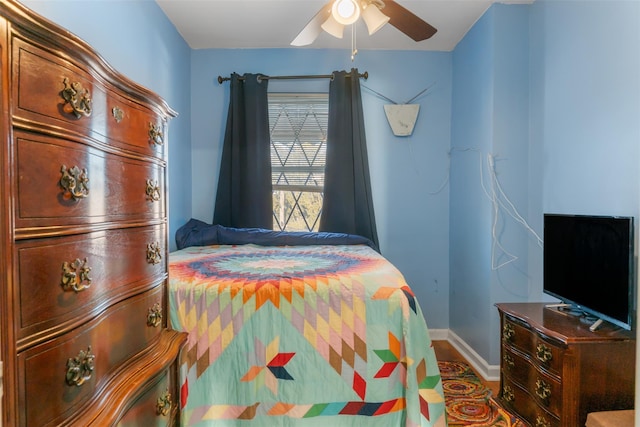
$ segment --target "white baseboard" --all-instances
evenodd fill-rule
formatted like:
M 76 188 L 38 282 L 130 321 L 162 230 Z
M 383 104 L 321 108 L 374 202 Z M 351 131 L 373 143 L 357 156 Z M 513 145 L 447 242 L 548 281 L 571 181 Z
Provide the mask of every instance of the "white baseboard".
M 452 331 L 448 329 L 439 329 L 431 330 L 430 328 L 429 332 L 432 341 L 441 340 L 446 340 L 455 348 L 486 381 L 499 381 L 500 377 L 500 365 L 491 365 L 483 358 L 470 346 L 456 334 Z
M 448 341 L 449 334 L 449 330 L 447 329 L 429 329 L 429 334 L 432 341 Z

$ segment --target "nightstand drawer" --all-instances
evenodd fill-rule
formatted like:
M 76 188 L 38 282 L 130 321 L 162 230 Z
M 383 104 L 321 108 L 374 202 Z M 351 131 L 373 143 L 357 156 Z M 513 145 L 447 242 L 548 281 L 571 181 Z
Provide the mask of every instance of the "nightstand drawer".
M 540 335 L 524 326 L 514 319 L 508 316 L 504 316 L 502 331 L 502 342 L 506 345 L 517 349 L 526 354 L 531 356 L 532 362 L 554 374 L 559 376 L 561 372 L 564 349 L 540 336 Z
M 530 395 L 538 402 L 538 406 L 545 409 L 555 415 L 559 417 L 562 412 L 562 384 L 550 377 L 532 368 L 529 378 L 527 386 Z
M 561 376 L 563 361 L 564 349 L 536 335 L 533 340 L 532 360 L 539 366 L 544 369 L 557 376 Z
M 508 316 L 504 316 L 502 326 L 501 337 L 502 343 L 515 348 L 526 354 L 532 354 L 534 350 L 535 336 L 531 330 L 525 327 L 515 320 Z
M 522 355 L 503 345 L 501 366 L 503 375 L 509 378 L 509 381 L 523 388 L 543 407 L 557 416 L 561 413 L 562 401 L 562 385 L 559 379 L 552 376 L 546 373 L 534 362 L 532 362 L 530 355 Z
M 509 377 L 503 375 L 500 396 L 500 400 L 505 407 L 511 407 L 521 416 L 530 422 L 535 427 L 568 427 L 562 425 L 558 417 L 536 404 L 534 398 L 529 394 L 527 390 L 523 388 Z
M 526 388 L 529 383 L 529 379 L 535 370 L 533 369 L 530 361 L 526 358 L 510 349 L 506 346 L 502 346 L 502 354 L 501 367 L 502 373 L 508 375 L 511 379 L 522 387 Z

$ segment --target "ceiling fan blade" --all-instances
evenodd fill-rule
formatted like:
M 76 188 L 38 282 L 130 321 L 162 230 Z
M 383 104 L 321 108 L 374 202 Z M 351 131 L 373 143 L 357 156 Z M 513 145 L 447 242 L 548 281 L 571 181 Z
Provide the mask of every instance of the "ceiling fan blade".
M 390 18 L 389 23 L 414 40 L 419 41 L 425 40 L 433 36 L 438 30 L 399 4 L 392 0 L 384 0 L 384 7 L 380 10 Z
M 294 46 L 305 46 L 313 43 L 322 31 L 321 25 L 328 19 L 331 12 L 331 6 L 334 1 L 330 1 L 322 7 L 319 11 L 307 24 L 290 44 Z

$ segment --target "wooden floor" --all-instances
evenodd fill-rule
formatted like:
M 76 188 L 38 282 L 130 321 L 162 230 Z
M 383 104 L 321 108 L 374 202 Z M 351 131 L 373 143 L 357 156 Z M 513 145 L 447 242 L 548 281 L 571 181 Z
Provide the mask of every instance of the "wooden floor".
M 438 360 L 447 361 L 463 361 L 469 363 L 449 342 L 444 340 L 440 341 L 435 341 L 434 339 L 433 343 L 436 356 Z M 497 396 L 499 391 L 499 381 L 485 381 L 476 371 L 476 375 L 482 380 L 482 382 L 492 390 L 493 396 Z

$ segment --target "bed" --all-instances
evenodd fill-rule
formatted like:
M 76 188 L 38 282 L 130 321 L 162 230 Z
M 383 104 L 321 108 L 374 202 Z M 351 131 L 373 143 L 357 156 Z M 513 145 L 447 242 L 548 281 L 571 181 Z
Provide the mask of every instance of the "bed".
M 190 333 L 180 361 L 181 424 L 185 426 L 381 426 L 447 426 L 441 379 L 426 323 L 414 294 L 399 271 L 376 250 L 366 238 L 335 233 L 286 233 L 252 229 L 248 230 L 233 229 L 191 220 L 176 232 L 177 250 L 169 255 L 169 303 L 172 328 Z

